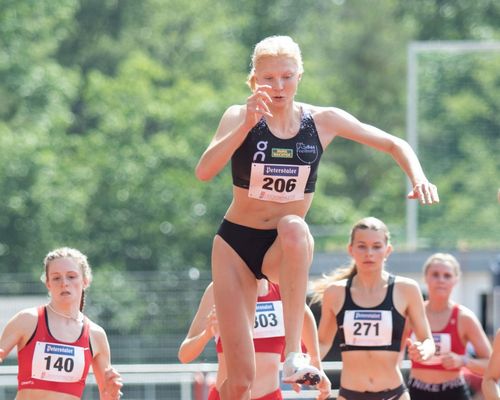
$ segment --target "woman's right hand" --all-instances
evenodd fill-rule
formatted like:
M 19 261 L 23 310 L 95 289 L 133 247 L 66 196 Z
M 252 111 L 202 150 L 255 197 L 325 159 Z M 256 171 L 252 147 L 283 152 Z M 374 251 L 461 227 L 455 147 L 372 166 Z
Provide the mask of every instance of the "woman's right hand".
M 246 109 L 245 123 L 253 127 L 264 116 L 273 117 L 269 109 L 268 104 L 272 103 L 272 99 L 266 90 L 272 89 L 270 85 L 257 85 L 253 93 L 247 98 Z
M 208 315 L 207 314 L 206 323 L 206 328 L 207 332 L 211 332 L 212 336 L 216 336 L 215 337 L 219 336 L 219 333 L 218 322 L 216 314 L 215 305 L 214 305 L 212 309 Z

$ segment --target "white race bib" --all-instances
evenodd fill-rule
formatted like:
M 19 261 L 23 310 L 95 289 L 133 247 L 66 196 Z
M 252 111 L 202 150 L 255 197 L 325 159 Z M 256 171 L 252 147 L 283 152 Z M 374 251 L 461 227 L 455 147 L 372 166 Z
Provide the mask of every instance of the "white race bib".
M 82 378 L 84 371 L 85 365 L 84 348 L 82 347 L 63 344 L 42 342 L 37 342 L 34 351 L 32 363 L 32 378 L 46 381 L 57 382 L 77 382 Z
M 310 174 L 311 167 L 308 165 L 288 165 L 257 163 L 253 163 L 251 171 L 250 182 L 248 196 L 252 198 L 283 203 L 300 200 L 304 199 L 305 188 Z
M 254 339 L 273 337 L 280 337 L 285 335 L 282 302 L 278 301 L 258 302 L 256 306 L 255 321 L 253 333 Z
M 391 311 L 385 310 L 347 310 L 344 315 L 343 327 L 344 331 L 346 345 L 357 346 L 388 346 L 392 344 L 392 320 Z

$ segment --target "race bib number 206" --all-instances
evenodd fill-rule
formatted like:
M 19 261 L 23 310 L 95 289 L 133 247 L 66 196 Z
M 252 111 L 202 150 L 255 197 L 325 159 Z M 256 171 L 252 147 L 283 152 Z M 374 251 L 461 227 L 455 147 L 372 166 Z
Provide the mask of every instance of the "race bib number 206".
M 311 167 L 308 165 L 283 165 L 273 164 L 253 163 L 252 166 L 248 196 L 254 198 L 267 201 L 273 201 L 282 203 L 300 200 L 304 198 L 305 187 L 310 173 Z

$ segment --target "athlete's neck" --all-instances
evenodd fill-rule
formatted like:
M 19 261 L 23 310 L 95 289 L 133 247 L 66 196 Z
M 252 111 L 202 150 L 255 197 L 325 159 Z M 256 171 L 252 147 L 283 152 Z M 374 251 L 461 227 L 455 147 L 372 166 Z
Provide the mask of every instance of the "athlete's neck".
M 55 307 L 52 303 L 48 303 L 47 308 L 55 314 L 66 319 L 71 320 L 78 322 L 82 322 L 83 320 L 83 314 L 79 311 L 81 310 L 70 310 L 68 309 L 64 310 L 60 307 Z
M 275 136 L 282 138 L 289 138 L 296 135 L 300 127 L 302 112 L 301 106 L 294 102 L 291 106 L 272 109 L 273 117 L 265 117 L 266 123 Z
M 428 301 L 426 307 L 428 312 L 430 312 L 436 314 L 447 312 L 452 309 L 453 305 L 453 303 L 447 298 L 442 298 L 444 299 L 438 298 L 440 299 L 433 299 Z

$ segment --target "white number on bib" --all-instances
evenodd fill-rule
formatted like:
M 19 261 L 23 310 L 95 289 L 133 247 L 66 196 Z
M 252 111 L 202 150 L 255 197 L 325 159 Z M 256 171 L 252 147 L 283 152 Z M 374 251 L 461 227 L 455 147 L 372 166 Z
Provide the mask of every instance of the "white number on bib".
M 252 166 L 248 196 L 252 198 L 283 203 L 300 200 L 304 199 L 304 193 L 306 184 L 309 177 L 311 167 L 308 165 L 283 165 L 271 164 L 253 163 Z
M 256 306 L 255 322 L 254 326 L 253 335 L 254 338 L 258 338 L 277 337 L 284 336 L 284 323 L 282 303 L 281 301 L 270 301 L 268 302 L 258 302 Z
M 389 346 L 392 342 L 392 319 L 391 312 L 387 310 L 350 310 L 345 312 L 343 326 L 345 337 L 345 344 L 353 346 Z
M 37 342 L 35 347 L 32 364 L 32 377 L 41 380 L 56 382 L 77 382 L 82 378 L 85 365 L 84 352 L 84 348 L 76 346 L 43 342 Z

